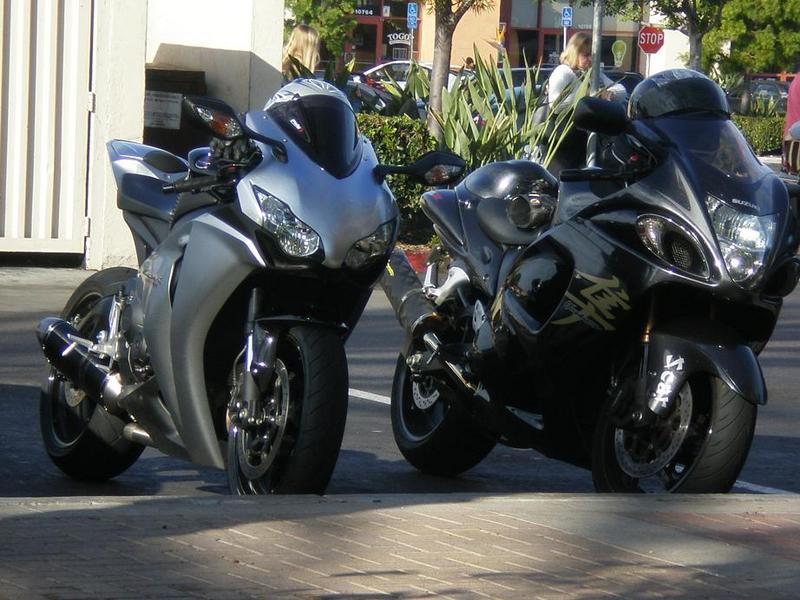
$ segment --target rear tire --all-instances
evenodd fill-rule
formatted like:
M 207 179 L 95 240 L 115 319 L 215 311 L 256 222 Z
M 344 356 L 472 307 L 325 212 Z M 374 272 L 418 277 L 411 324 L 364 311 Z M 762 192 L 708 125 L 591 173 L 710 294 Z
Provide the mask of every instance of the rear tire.
M 318 327 L 298 326 L 290 329 L 282 335 L 278 345 L 276 372 L 271 393 L 262 399 L 267 407 L 270 399 L 276 399 L 271 415 L 279 425 L 266 425 L 249 429 L 234 425 L 229 428 L 227 473 L 231 493 L 237 495 L 272 494 L 323 494 L 335 468 L 345 428 L 348 402 L 348 373 L 343 341 L 334 331 Z
M 444 397 L 437 397 L 429 407 L 421 408 L 415 403 L 410 371 L 401 353 L 397 362 L 391 395 L 391 418 L 394 437 L 399 450 L 408 462 L 423 473 L 444 476 L 455 476 L 479 464 L 493 449 L 496 442 L 484 434 L 465 416 L 452 409 Z M 427 392 L 432 396 L 440 391 L 434 390 L 432 381 Z M 445 384 L 437 383 L 439 387 Z
M 638 438 L 632 444 L 625 436 L 633 435 L 621 431 L 613 424 L 606 405 L 596 428 L 592 461 L 592 471 L 595 488 L 601 492 L 648 492 L 726 493 L 732 488 L 746 460 L 754 434 L 757 410 L 755 406 L 733 391 L 720 379 L 707 376 L 700 376 L 689 380 L 681 391 L 682 403 L 688 401 L 691 406 L 685 435 L 675 453 L 665 466 L 651 477 L 637 477 L 631 472 L 638 468 L 646 470 L 646 462 L 635 462 L 626 446 L 632 447 L 646 438 L 649 430 L 634 435 Z M 689 392 L 688 396 L 684 395 L 687 387 Z M 623 466 L 620 459 L 628 465 Z
M 145 447 L 127 440 L 121 435 L 125 421 L 109 413 L 92 399 L 60 378 L 56 370 L 52 369 L 42 391 L 40 401 L 40 425 L 45 448 L 52 461 L 62 472 L 77 480 L 102 481 L 115 477 L 129 468 L 139 457 Z M 83 336 L 92 339 L 108 325 L 108 312 L 102 304 L 103 300 L 113 296 L 137 272 L 132 269 L 118 267 L 101 271 L 92 275 L 77 288 L 66 304 L 61 317 L 73 323 Z

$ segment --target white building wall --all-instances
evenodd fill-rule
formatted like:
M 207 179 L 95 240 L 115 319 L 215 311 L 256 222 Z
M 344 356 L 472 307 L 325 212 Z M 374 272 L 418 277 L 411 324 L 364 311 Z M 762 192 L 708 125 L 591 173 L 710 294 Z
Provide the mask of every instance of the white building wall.
M 106 150 L 106 142 L 116 138 L 141 141 L 143 130 L 143 103 L 145 83 L 144 63 L 147 15 L 147 4 L 138 0 L 95 0 L 92 90 L 95 95 L 95 110 L 90 121 L 88 212 L 91 219 L 89 236 L 86 246 L 86 266 L 92 270 L 117 265 L 135 266 L 135 254 L 131 235 L 116 205 L 116 187 Z
M 146 62 L 204 71 L 209 95 L 221 98 L 240 111 L 262 108 L 269 95 L 281 86 L 280 64 L 283 33 L 283 0 L 229 0 L 223 4 L 216 0 L 149 0 Z
M 143 131 L 143 111 L 146 63 L 156 62 L 189 69 L 205 71 L 209 94 L 223 98 L 238 110 L 261 108 L 266 98 L 281 85 L 280 67 L 284 6 L 283 0 L 178 0 L 95 0 L 95 43 L 93 59 L 93 87 L 97 107 L 91 120 L 89 164 L 88 211 L 92 221 L 86 252 L 86 266 L 92 270 L 122 264 L 135 265 L 135 254 L 131 235 L 116 205 L 116 186 L 108 160 L 105 144 L 116 137 L 141 142 Z

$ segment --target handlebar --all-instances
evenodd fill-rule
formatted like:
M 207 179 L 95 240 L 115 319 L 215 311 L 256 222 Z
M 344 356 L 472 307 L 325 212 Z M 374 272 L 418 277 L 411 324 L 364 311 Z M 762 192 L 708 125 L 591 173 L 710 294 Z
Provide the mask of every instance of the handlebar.
M 203 191 L 209 188 L 214 187 L 220 184 L 220 179 L 215 175 L 195 177 L 162 185 L 162 193 L 167 194 L 185 192 Z

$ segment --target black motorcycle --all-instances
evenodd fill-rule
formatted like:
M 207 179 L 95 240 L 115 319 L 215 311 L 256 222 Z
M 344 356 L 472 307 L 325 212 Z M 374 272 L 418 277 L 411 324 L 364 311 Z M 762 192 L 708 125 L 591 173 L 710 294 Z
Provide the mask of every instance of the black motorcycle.
M 409 338 L 397 363 L 392 392 L 391 414 L 395 439 L 404 457 L 422 472 L 455 475 L 479 463 L 497 443 L 536 449 L 549 456 L 591 469 L 597 491 L 728 492 L 746 460 L 754 432 L 757 407 L 766 403 L 767 392 L 757 357 L 772 334 L 784 297 L 795 288 L 800 272 L 796 203 L 778 177 L 760 163 L 730 118 L 725 95 L 715 83 L 693 71 L 675 70 L 657 74 L 636 87 L 627 110 L 594 97 L 581 100 L 574 117 L 576 126 L 614 138 L 608 166 L 562 172 L 559 182 L 538 164 L 522 161 L 495 162 L 473 172 L 453 190 L 427 191 L 421 202 L 443 244 L 432 254 L 422 287 L 402 254 L 394 252 L 382 283 Z

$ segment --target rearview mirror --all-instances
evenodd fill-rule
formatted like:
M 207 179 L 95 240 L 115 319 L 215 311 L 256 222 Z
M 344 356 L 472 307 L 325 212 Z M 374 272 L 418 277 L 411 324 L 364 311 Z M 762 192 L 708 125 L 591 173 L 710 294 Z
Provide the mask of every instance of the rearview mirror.
M 193 96 L 185 96 L 184 105 L 187 111 L 200 121 L 218 137 L 227 140 L 232 140 L 244 137 L 244 129 L 238 119 L 234 110 L 223 101 L 213 98 Z
M 617 103 L 594 97 L 583 97 L 577 104 L 574 115 L 574 123 L 578 128 L 610 136 L 619 135 L 627 131 L 630 123 L 623 106 Z
M 456 154 L 445 151 L 430 151 L 422 156 L 416 161 L 410 165 L 404 166 L 378 165 L 375 169 L 375 175 L 379 182 L 383 181 L 388 174 L 407 174 L 427 186 L 447 185 L 456 181 L 462 176 L 466 168 L 466 162 Z

